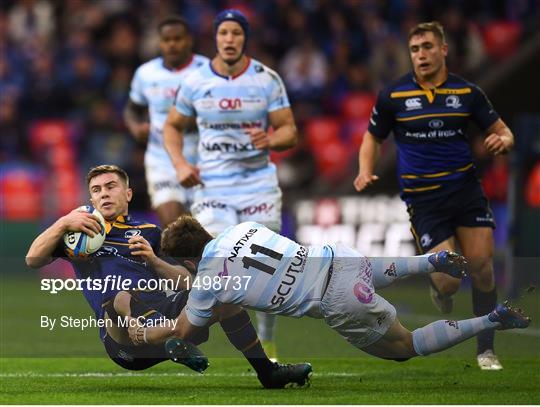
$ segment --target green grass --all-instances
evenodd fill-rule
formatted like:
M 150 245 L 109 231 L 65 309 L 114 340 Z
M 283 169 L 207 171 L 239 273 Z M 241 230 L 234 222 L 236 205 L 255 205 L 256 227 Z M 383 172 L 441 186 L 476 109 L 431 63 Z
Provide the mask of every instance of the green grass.
M 30 275 L 24 279 L 3 276 L 0 286 L 1 301 L 0 350 L 0 403 L 5 404 L 540 404 L 540 330 L 534 325 L 525 333 L 501 332 L 497 334 L 496 348 L 505 369 L 498 372 L 482 372 L 476 367 L 474 339 L 440 354 L 400 363 L 375 359 L 353 348 L 319 320 L 283 318 L 279 320 L 278 344 L 281 360 L 288 362 L 309 361 L 313 364 L 314 374 L 309 388 L 278 390 L 263 390 L 247 364 L 228 343 L 218 327 L 212 328 L 210 341 L 201 347 L 209 356 L 211 364 L 204 376 L 193 373 L 183 366 L 168 361 L 143 372 L 128 372 L 107 359 L 95 329 L 81 330 L 68 328 L 47 331 L 39 327 L 39 315 L 62 315 L 87 316 L 92 313 L 79 292 L 52 295 L 40 292 L 38 279 Z M 406 283 L 379 292 L 396 305 L 402 322 L 411 329 L 440 318 L 429 303 L 426 285 Z M 465 289 L 456 296 L 456 308 L 449 318 L 456 319 L 470 317 L 470 292 Z M 537 293 L 528 296 L 519 303 L 537 322 L 540 317 L 540 301 Z

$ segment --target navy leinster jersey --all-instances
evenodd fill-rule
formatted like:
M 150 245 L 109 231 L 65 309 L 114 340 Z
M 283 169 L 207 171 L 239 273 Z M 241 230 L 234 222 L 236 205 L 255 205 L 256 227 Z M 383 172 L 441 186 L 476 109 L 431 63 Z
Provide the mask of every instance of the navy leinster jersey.
M 409 73 L 379 93 L 377 103 L 373 109 L 368 131 L 382 141 L 393 131 L 398 151 L 398 173 L 402 197 L 407 203 L 421 201 L 451 193 L 458 189 L 466 182 L 475 178 L 475 168 L 466 133 L 470 118 L 484 131 L 500 118 L 480 88 L 456 75 L 449 74 L 447 80 L 434 89 L 425 89 L 417 82 L 413 73 Z
M 114 222 L 106 222 L 106 239 L 101 248 L 87 258 L 80 260 L 71 260 L 77 279 L 99 279 L 102 284 L 109 275 L 109 284 L 101 289 L 94 285 L 89 289 L 83 284 L 83 293 L 87 301 L 95 313 L 97 320 L 104 317 L 104 308 L 107 302 L 113 299 L 116 294 L 123 289 L 137 289 L 139 280 L 149 280 L 158 278 L 157 274 L 147 266 L 140 256 L 132 256 L 128 243 L 130 238 L 141 234 L 151 245 L 155 253 L 159 253 L 160 245 L 161 231 L 156 225 L 134 220 L 128 215 L 118 217 Z M 65 257 L 63 241 L 58 246 L 52 257 Z M 126 281 L 131 280 L 129 287 L 121 287 L 111 282 Z

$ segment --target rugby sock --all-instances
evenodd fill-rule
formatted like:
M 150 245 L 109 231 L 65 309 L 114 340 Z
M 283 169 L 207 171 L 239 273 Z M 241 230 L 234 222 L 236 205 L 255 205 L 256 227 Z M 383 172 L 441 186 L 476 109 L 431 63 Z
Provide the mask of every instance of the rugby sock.
M 397 280 L 415 274 L 424 274 L 433 272 L 435 269 L 428 259 L 431 253 L 425 255 L 405 257 L 374 257 L 369 259 L 371 263 L 373 276 L 372 279 L 375 289 L 383 288 L 390 285 Z
M 226 335 L 235 348 L 242 352 L 250 364 L 258 374 L 260 376 L 267 376 L 273 367 L 273 363 L 269 360 L 262 347 L 256 332 L 246 311 L 242 311 L 234 316 L 221 321 L 220 323 Z
M 274 339 L 275 328 L 276 320 L 276 316 L 274 315 L 262 312 L 256 312 L 257 326 L 257 332 L 259 337 L 261 341 L 273 341 Z
M 460 321 L 443 320 L 439 320 L 427 325 L 412 332 L 413 344 L 414 349 L 417 354 L 423 356 L 442 351 L 476 335 L 482 332 L 491 331 L 500 326 L 500 322 L 491 322 L 486 314 L 484 316 Z
M 488 292 L 483 292 L 473 287 L 472 292 L 473 313 L 477 316 L 488 314 L 490 312 L 496 307 L 497 301 L 497 294 L 496 287 L 492 290 Z M 480 354 L 489 349 L 494 350 L 494 339 L 495 331 L 487 331 L 479 334 L 477 338 L 477 354 Z

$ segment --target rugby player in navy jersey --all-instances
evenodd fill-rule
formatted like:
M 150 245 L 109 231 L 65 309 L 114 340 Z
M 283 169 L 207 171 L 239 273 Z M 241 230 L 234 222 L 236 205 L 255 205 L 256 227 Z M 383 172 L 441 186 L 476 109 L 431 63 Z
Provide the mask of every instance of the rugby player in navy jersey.
M 359 173 L 353 183 L 357 191 L 361 191 L 379 179 L 374 173 L 382 142 L 393 132 L 398 151 L 398 173 L 402 198 L 407 205 L 411 223 L 411 229 L 419 249 L 423 253 L 446 249 L 454 251 L 458 246 L 469 263 L 469 271 L 472 281 L 473 314 L 480 316 L 494 308 L 497 300 L 492 258 L 494 247 L 493 237 L 494 219 L 477 176 L 466 133 L 468 123 L 471 118 L 485 133 L 484 147 L 494 155 L 505 154 L 512 148 L 514 141 L 512 133 L 493 108 L 486 96 L 480 88 L 458 76 L 448 72 L 445 60 L 448 51 L 443 28 L 437 21 L 416 25 L 409 33 L 409 50 L 414 70 L 380 92 L 359 152 Z M 442 313 L 449 313 L 452 309 L 452 294 L 458 290 L 460 281 L 447 275 L 435 273 L 430 275 L 432 299 Z M 477 360 L 482 370 L 500 370 L 502 366 L 494 352 L 494 331 L 487 331 L 478 335 Z
M 95 314 L 96 319 L 110 321 L 106 327 L 100 328 L 100 338 L 110 358 L 119 365 L 130 370 L 143 370 L 170 358 L 163 346 L 152 346 L 134 347 L 129 339 L 126 328 L 117 323 L 124 317 L 144 317 L 145 323 L 158 324 L 167 318 L 176 318 L 186 304 L 191 273 L 184 267 L 159 258 L 161 233 L 158 226 L 133 219 L 127 212 L 132 196 L 128 175 L 121 168 L 111 165 L 103 165 L 91 169 L 86 177 L 93 206 L 100 211 L 106 221 L 106 240 L 100 249 L 87 258 L 71 262 L 78 279 L 99 279 L 102 283 L 114 276 L 115 281 L 131 279 L 129 291 L 122 291 L 115 285 L 94 290 L 86 284 L 82 285 L 84 295 Z M 241 351 L 257 373 L 259 379 L 264 386 L 274 388 L 305 380 L 311 369 L 310 364 L 292 365 L 283 365 L 271 362 L 264 352 L 247 313 L 239 308 L 231 309 L 224 308 L 212 322 L 219 322 L 232 344 Z M 69 231 L 86 233 L 91 236 L 99 232 L 101 227 L 97 219 L 88 213 L 75 210 L 59 219 L 33 241 L 26 257 L 27 265 L 34 268 L 41 267 L 60 257 L 66 258 L 63 247 L 63 235 Z M 176 282 L 175 292 L 171 289 L 148 291 L 141 288 L 140 282 L 146 283 L 161 278 Z M 197 345 L 208 340 L 208 330 L 203 330 L 190 339 Z M 177 360 L 192 368 L 191 361 Z

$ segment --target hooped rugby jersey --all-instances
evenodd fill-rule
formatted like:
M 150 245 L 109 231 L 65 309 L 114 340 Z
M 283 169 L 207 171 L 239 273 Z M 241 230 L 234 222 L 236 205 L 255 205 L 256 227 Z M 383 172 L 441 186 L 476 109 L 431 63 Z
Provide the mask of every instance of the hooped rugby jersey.
M 193 325 L 204 326 L 212 314 L 211 307 L 220 304 L 237 304 L 250 309 L 296 317 L 305 315 L 321 318 L 319 307 L 328 275 L 328 271 L 333 259 L 333 249 L 329 246 L 303 246 L 255 222 L 246 222 L 230 227 L 206 245 L 185 309 L 189 320 Z
M 172 163 L 163 145 L 163 127 L 170 109 L 173 105 L 181 80 L 192 71 L 202 66 L 209 59 L 195 53 L 187 64 L 175 70 L 166 68 L 162 57 L 155 58 L 141 65 L 136 71 L 133 78 L 129 97 L 135 104 L 148 106 L 151 128 L 145 158 L 145 164 L 155 166 L 163 166 L 165 162 L 172 167 Z M 185 132 L 183 154 L 189 162 L 195 164 L 197 159 L 198 132 Z
M 141 235 L 150 243 L 155 253 L 159 253 L 160 245 L 161 231 L 156 225 L 132 219 L 130 215 L 120 216 L 113 222 L 106 222 L 106 239 L 100 249 L 87 258 L 79 260 L 66 258 L 62 239 L 52 257 L 61 257 L 70 261 L 74 269 L 77 279 L 99 279 L 103 289 L 97 289 L 97 285 L 93 284 L 90 288 L 83 284 L 83 294 L 99 320 L 104 317 L 104 307 L 108 301 L 112 300 L 117 293 L 126 288 L 120 287 L 119 283 L 130 278 L 131 282 L 128 289 L 136 289 L 140 280 L 149 280 L 158 278 L 157 274 L 138 256 L 131 255 L 128 242 L 131 237 Z M 105 285 L 107 275 L 109 282 Z
M 244 71 L 233 77 L 225 77 L 214 71 L 210 62 L 187 76 L 183 81 L 177 96 L 175 105 L 178 112 L 185 116 L 196 116 L 200 139 L 198 152 L 199 156 L 198 164 L 205 191 L 211 189 L 213 193 L 226 194 L 248 194 L 274 191 L 278 188 L 275 165 L 270 162 L 268 150 L 256 150 L 245 131 L 254 128 L 268 130 L 268 112 L 290 107 L 289 101 L 283 82 L 277 73 L 256 60 L 250 59 Z
M 475 169 L 466 134 L 469 118 L 473 121 L 484 131 L 499 118 L 488 99 L 480 88 L 456 75 L 449 74 L 447 80 L 434 89 L 425 89 L 417 82 L 413 73 L 409 73 L 380 92 L 371 116 L 368 129 L 376 138 L 385 139 L 393 131 L 398 151 L 398 173 L 402 198 L 407 202 L 415 202 L 450 193 L 460 188 L 463 183 L 475 176 Z

